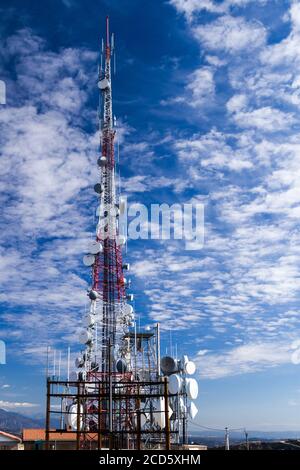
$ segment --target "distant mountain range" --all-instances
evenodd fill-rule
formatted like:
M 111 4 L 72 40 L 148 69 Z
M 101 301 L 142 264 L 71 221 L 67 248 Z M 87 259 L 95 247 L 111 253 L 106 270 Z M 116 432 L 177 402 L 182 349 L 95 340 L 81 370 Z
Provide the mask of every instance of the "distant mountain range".
M 15 412 L 10 412 L 0 409 L 0 430 L 18 434 L 21 434 L 23 428 L 40 428 L 45 426 L 44 420 L 40 419 L 34 419 L 27 417 Z
M 271 440 L 278 439 L 300 439 L 300 430 L 294 431 L 285 430 L 281 431 L 264 431 L 247 429 L 249 439 Z M 200 438 L 206 438 L 211 439 L 224 440 L 224 431 L 206 431 L 190 432 L 191 439 Z M 229 430 L 230 438 L 234 440 L 241 440 L 245 437 L 244 432 L 237 432 Z
M 248 439 L 252 449 L 277 449 L 281 450 L 292 449 L 300 449 L 300 431 L 260 431 L 248 430 Z M 220 431 L 208 432 L 210 431 L 201 431 L 199 432 L 190 434 L 189 441 L 197 444 L 203 444 L 208 446 L 208 448 L 222 448 L 224 445 L 224 432 Z M 245 447 L 245 434 L 241 432 L 230 432 L 230 449 L 241 449 Z M 286 441 L 286 444 L 280 444 L 279 441 Z

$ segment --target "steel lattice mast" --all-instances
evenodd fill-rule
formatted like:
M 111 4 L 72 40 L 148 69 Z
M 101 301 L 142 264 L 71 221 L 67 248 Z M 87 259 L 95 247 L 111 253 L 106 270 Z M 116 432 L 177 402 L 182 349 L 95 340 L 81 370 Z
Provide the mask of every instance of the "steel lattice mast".
M 96 231 L 96 240 L 91 245 L 90 251 L 95 254 L 92 267 L 92 287 L 89 293 L 91 304 L 91 313 L 97 316 L 87 337 L 87 354 L 91 361 L 101 365 L 100 370 L 107 373 L 109 361 L 114 365 L 116 358 L 122 359 L 126 354 L 122 340 L 132 320 L 132 307 L 126 304 L 125 280 L 123 275 L 122 256 L 122 246 L 126 240 L 124 236 L 119 234 L 119 216 L 124 208 L 122 202 L 117 199 L 115 177 L 114 141 L 116 132 L 114 127 L 112 105 L 111 59 L 114 47 L 114 39 L 113 34 L 110 41 L 109 26 L 109 18 L 106 17 L 106 36 L 105 49 L 102 44 L 102 53 L 98 84 L 101 94 L 101 101 L 102 105 L 99 110 L 100 134 L 100 146 L 101 154 L 98 159 L 99 175 L 100 182 L 95 185 L 95 189 L 100 198 L 99 219 Z M 103 57 L 104 59 L 104 68 L 102 69 Z

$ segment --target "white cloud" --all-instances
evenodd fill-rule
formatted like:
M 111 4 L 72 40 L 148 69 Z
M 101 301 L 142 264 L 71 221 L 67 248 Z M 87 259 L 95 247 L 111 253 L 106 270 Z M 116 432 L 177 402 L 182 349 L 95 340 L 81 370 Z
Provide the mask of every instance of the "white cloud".
M 219 13 L 224 11 L 224 7 L 221 4 L 217 5 L 213 0 L 170 0 L 170 4 L 176 8 L 178 12 L 185 14 L 188 19 L 192 19 L 194 13 L 203 10 L 207 10 L 211 12 Z
M 241 111 L 234 114 L 233 118 L 238 126 L 246 128 L 253 128 L 260 129 L 267 132 L 276 132 L 283 129 L 290 128 L 296 121 L 296 120 L 292 113 L 287 113 L 278 109 L 270 107 L 262 107 L 264 108 L 255 109 L 251 111 Z
M 215 94 L 214 67 L 207 66 L 205 67 L 201 67 L 187 76 L 187 84 L 184 88 L 184 95 L 172 97 L 167 99 L 161 100 L 161 105 L 163 106 L 184 104 L 191 107 L 200 109 L 199 111 L 203 112 L 214 104 Z
M 250 343 L 239 346 L 228 351 L 224 351 L 219 354 L 206 354 L 204 358 L 198 355 L 195 359 L 201 375 L 203 377 L 212 379 L 216 379 L 224 377 L 256 372 L 269 367 L 275 367 L 279 365 L 291 363 L 291 358 L 290 345 L 275 342 L 273 343 Z
M 266 43 L 266 31 L 261 23 L 252 21 L 246 21 L 244 18 L 225 15 L 207 24 L 196 26 L 193 29 L 193 33 L 196 39 L 200 41 L 200 43 L 208 49 L 214 51 L 224 51 L 232 54 L 244 50 L 248 51 L 261 48 Z
M 186 91 L 191 92 L 191 96 L 188 100 L 189 105 L 193 107 L 201 107 L 207 103 L 211 103 L 214 99 L 215 91 L 214 74 L 212 69 L 208 67 L 202 67 L 191 74 L 189 78 L 189 83 L 186 87 Z
M 201 349 L 203 350 L 199 350 L 197 353 L 197 356 L 203 356 L 205 355 L 210 351 L 206 349 Z
M 246 108 L 248 103 L 248 100 L 246 95 L 241 94 L 237 94 L 237 95 L 232 96 L 226 105 L 228 111 L 232 113 L 240 111 Z
M 240 171 L 244 169 L 252 167 L 252 163 L 244 152 L 238 150 L 234 152 L 226 140 L 226 135 L 215 130 L 211 130 L 208 134 L 202 135 L 195 135 L 191 138 L 177 140 L 174 145 L 179 157 L 185 164 L 189 165 L 192 172 L 194 172 L 190 175 L 195 177 L 198 168 L 201 172 L 201 168 L 219 168 L 221 169 L 228 168 L 234 171 Z
M 1 232 L 3 247 L 0 252 L 2 289 L 1 300 L 10 306 L 1 316 L 8 327 L 3 327 L 3 338 L 18 338 L 18 350 L 39 337 L 40 343 L 60 341 L 67 329 L 67 338 L 74 340 L 78 329 L 78 318 L 82 315 L 86 300 L 85 291 L 87 284 L 77 273 L 87 242 L 92 235 L 86 229 L 92 226 L 97 199 L 90 190 L 86 195 L 86 189 L 91 188 L 97 180 L 96 157 L 98 145 L 96 129 L 89 133 L 85 131 L 86 119 L 95 118 L 86 105 L 91 80 L 89 75 L 95 64 L 96 54 L 84 49 L 63 49 L 56 53 L 47 50 L 45 42 L 28 30 L 23 30 L 7 39 L 0 52 L 7 59 L 14 59 L 16 80 L 10 84 L 9 89 L 14 91 L 10 97 L 8 105 L 0 108 L 1 142 L 2 157 L 0 164 L 0 171 L 2 182 L 1 202 L 5 209 L 1 222 Z M 22 304 L 22 311 L 18 315 L 18 323 L 10 309 Z
M 201 10 L 205 10 L 212 13 L 219 13 L 219 14 L 227 12 L 233 7 L 244 7 L 250 3 L 258 3 L 263 5 L 270 0 L 224 0 L 220 3 L 213 0 L 170 0 L 170 4 L 172 4 L 180 13 L 184 13 L 189 20 L 193 20 L 193 15 L 198 12 L 201 12 Z
M 38 404 L 27 402 L 12 402 L 0 400 L 0 408 L 4 409 L 5 410 L 12 410 L 20 408 L 35 408 L 41 406 Z
M 290 13 L 293 29 L 295 31 L 300 32 L 300 4 L 297 2 L 293 2 L 290 9 Z

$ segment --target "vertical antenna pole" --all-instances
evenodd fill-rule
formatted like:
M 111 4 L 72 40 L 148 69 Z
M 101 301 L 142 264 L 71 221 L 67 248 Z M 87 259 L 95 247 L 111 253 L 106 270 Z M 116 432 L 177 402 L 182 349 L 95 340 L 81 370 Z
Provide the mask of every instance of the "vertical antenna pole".
M 107 16 L 106 19 L 106 44 L 108 47 L 109 43 L 109 16 Z
M 156 337 L 157 347 L 157 372 L 158 378 L 160 375 L 160 341 L 160 325 L 161 324 L 157 323 L 157 328 L 156 326 L 157 333 Z
M 59 352 L 58 367 L 58 380 L 60 380 L 61 370 L 61 351 Z
M 67 379 L 69 383 L 70 373 L 70 347 L 68 347 L 67 356 Z
M 56 373 L 56 351 L 54 348 L 53 355 L 53 374 L 55 377 Z
M 77 431 L 76 436 L 76 450 L 80 450 L 80 440 L 81 420 L 81 386 L 80 382 L 77 382 L 77 417 L 76 415 L 77 420 L 76 431 Z
M 137 366 L 137 330 L 136 321 L 134 321 L 134 358 L 135 370 L 135 374 L 136 376 Z
M 46 450 L 49 450 L 49 440 L 50 422 L 50 404 L 51 406 L 50 399 L 50 392 L 51 394 L 50 383 L 49 378 L 47 378 L 47 390 L 46 409 L 46 431 L 45 429 Z
M 47 351 L 46 355 L 47 353 L 46 360 L 46 378 L 50 377 L 49 376 L 49 356 L 50 346 L 47 346 Z
M 165 411 L 164 409 L 165 415 L 165 429 L 166 441 L 166 445 L 165 449 L 170 451 L 170 430 L 169 411 L 169 405 L 168 386 L 168 377 L 164 377 L 164 399 Z
M 109 449 L 112 450 L 113 446 L 113 412 L 112 391 L 112 371 L 111 356 L 112 352 L 111 349 L 112 347 L 111 340 L 109 337 L 109 342 L 108 346 L 109 352 L 109 356 L 108 360 L 109 364 Z
M 230 450 L 229 437 L 229 432 L 227 427 L 225 427 L 225 450 Z

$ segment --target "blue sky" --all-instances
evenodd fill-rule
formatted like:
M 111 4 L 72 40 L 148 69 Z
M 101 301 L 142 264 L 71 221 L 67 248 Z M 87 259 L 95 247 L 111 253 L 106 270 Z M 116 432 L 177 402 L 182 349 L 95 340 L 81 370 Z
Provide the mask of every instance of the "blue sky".
M 120 156 L 123 193 L 133 202 L 151 203 L 202 202 L 205 206 L 205 245 L 200 251 L 187 251 L 182 241 L 130 241 L 126 258 L 132 265 L 132 290 L 135 294 L 135 309 L 143 325 L 162 322 L 164 347 L 169 347 L 169 329 L 180 353 L 188 353 L 196 361 L 200 387 L 198 423 L 215 427 L 247 427 L 251 429 L 299 429 L 300 384 L 299 367 L 290 359 L 299 339 L 299 228 L 300 202 L 298 184 L 300 169 L 299 109 L 300 105 L 300 6 L 298 2 L 280 0 L 181 0 L 159 1 L 116 0 L 106 1 L 56 0 L 42 2 L 3 0 L 1 4 L 1 77 L 7 84 L 7 104 L 0 107 L 1 138 L 1 202 L 4 209 L 1 221 L 1 338 L 7 342 L 7 366 L 0 365 L 0 407 L 32 414 L 43 413 L 45 352 L 47 345 L 65 351 L 69 344 L 76 353 L 78 334 L 87 303 L 85 293 L 90 277 L 81 262 L 86 242 L 94 231 L 96 199 L 92 189 L 97 177 L 96 166 L 98 146 L 96 111 L 98 99 L 96 81 L 100 42 L 106 14 L 110 14 L 112 30 L 116 32 L 117 70 L 113 85 L 114 110 L 119 122 Z

